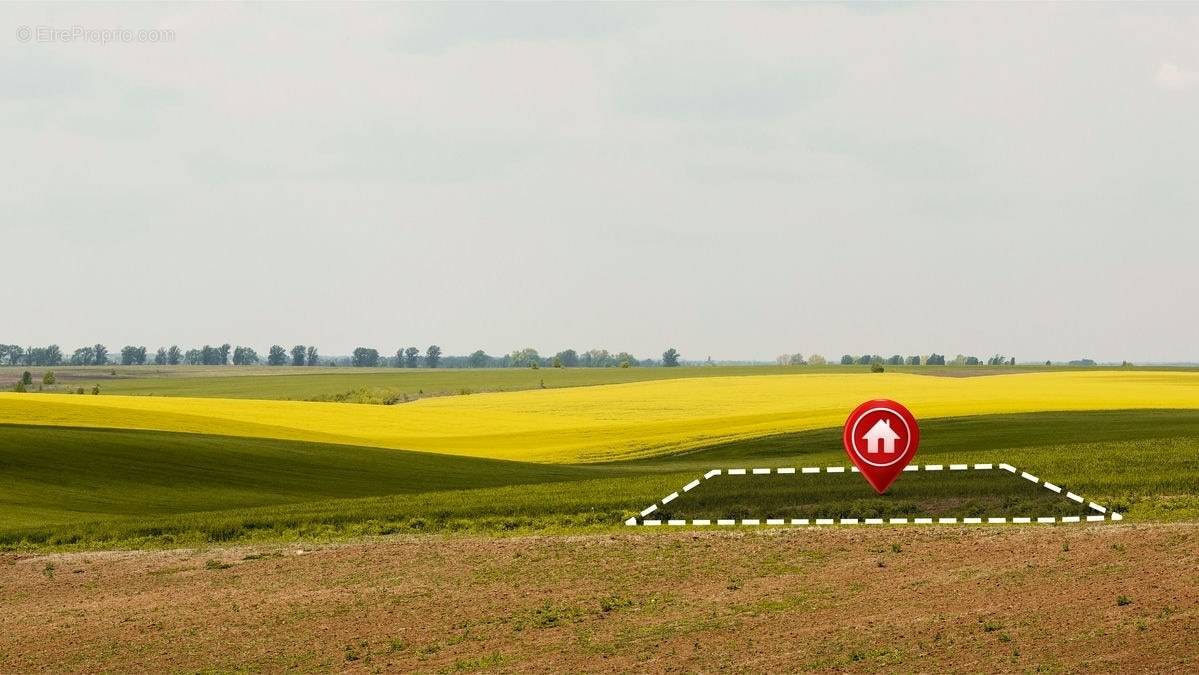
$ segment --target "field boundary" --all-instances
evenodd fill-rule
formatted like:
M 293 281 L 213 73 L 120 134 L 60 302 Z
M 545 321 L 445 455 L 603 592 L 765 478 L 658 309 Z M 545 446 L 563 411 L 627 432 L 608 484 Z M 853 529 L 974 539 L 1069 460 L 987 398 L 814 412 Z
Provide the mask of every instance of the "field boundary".
M 866 525 L 943 524 L 1041 524 L 1121 521 L 1123 515 L 1041 478 L 1006 463 L 977 463 L 973 464 L 930 464 L 905 466 L 904 472 L 920 471 L 937 472 L 943 471 L 996 470 L 1008 472 L 1080 504 L 1084 504 L 1095 513 L 1084 516 L 971 517 L 856 518 L 785 518 L 701 519 L 671 519 L 664 521 L 667 526 L 733 526 L 737 525 L 750 526 Z M 663 520 L 647 518 L 665 505 L 713 478 L 724 475 L 733 476 L 780 474 L 825 474 L 859 472 L 856 466 L 753 468 L 712 469 L 688 483 L 679 491 L 672 492 L 625 521 L 626 526 L 661 526 Z

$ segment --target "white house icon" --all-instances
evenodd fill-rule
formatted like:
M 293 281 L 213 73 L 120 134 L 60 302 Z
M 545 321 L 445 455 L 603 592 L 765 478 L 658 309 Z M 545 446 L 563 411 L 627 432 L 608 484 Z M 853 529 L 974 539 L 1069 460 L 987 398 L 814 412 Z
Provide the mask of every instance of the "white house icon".
M 881 452 L 885 454 L 893 454 L 895 451 L 895 441 L 901 437 L 891 428 L 890 419 L 881 419 L 861 438 L 868 442 L 867 451 L 871 453 L 876 453 Z

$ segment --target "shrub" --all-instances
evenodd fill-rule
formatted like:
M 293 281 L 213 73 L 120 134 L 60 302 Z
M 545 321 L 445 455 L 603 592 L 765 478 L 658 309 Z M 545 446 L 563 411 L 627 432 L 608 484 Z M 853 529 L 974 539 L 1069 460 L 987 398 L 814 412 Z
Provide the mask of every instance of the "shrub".
M 43 384 L 48 385 L 52 385 L 56 383 L 56 379 L 55 375 L 53 371 L 47 371 L 43 376 L 42 380 Z
M 21 383 L 25 385 L 32 385 L 32 377 L 30 371 L 24 371 L 21 378 Z

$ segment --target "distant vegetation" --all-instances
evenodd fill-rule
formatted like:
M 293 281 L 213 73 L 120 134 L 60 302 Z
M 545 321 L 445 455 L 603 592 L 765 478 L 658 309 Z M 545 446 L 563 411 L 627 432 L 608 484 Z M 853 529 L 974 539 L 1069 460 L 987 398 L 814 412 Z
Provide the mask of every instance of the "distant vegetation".
M 125 345 L 115 358 L 104 344 L 98 344 L 76 348 L 68 358 L 57 344 L 34 348 L 0 343 L 0 365 L 47 367 L 61 366 L 158 365 L 250 366 L 264 364 L 271 366 L 326 366 L 424 368 L 538 368 L 673 367 L 686 364 L 714 365 L 710 357 L 704 362 L 684 362 L 681 353 L 674 347 L 667 348 L 659 359 L 637 357 L 625 351 L 614 353 L 599 348 L 582 351 L 566 349 L 545 357 L 530 346 L 497 357 L 479 349 L 467 355 L 445 355 L 435 343 L 422 350 L 416 346 L 400 347 L 390 356 L 383 355 L 376 347 L 358 346 L 351 355 L 322 358 L 316 345 L 270 345 L 265 360 L 250 346 L 210 345 L 185 350 L 176 345 L 158 348 L 151 357 L 145 346 Z M 1015 366 L 1015 357 L 997 354 L 985 359 L 976 356 L 959 354 L 952 359 L 932 351 L 925 355 L 893 355 L 886 357 L 878 354 L 842 355 L 837 362 L 843 365 L 881 366 Z M 829 362 L 821 354 L 780 354 L 775 360 L 778 365 L 799 366 L 822 366 Z M 1093 359 L 1069 360 L 1068 365 L 1077 367 L 1098 365 Z

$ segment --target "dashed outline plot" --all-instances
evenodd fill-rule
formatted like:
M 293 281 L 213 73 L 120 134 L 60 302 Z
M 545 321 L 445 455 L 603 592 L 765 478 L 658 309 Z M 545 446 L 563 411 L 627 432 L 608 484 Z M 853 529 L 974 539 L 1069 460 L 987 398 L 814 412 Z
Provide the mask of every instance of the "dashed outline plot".
M 858 518 L 784 518 L 702 519 L 671 519 L 664 522 L 669 526 L 732 526 L 736 525 L 753 526 L 763 525 L 774 526 L 790 525 L 797 526 L 820 525 L 985 524 L 1043 524 L 1118 521 L 1124 519 L 1121 514 L 1052 483 L 1006 463 L 977 463 L 973 464 L 940 464 L 910 465 L 904 468 L 904 472 L 924 470 L 929 472 L 978 470 L 985 471 L 1005 471 L 1087 507 L 1096 513 L 1083 516 L 970 517 Z M 829 466 L 825 467 L 809 467 L 712 469 L 683 486 L 680 491 L 672 492 L 625 521 L 628 526 L 658 526 L 664 524 L 662 520 L 649 518 L 661 505 L 665 505 L 717 477 L 778 474 L 825 474 L 859 472 L 857 467 Z

